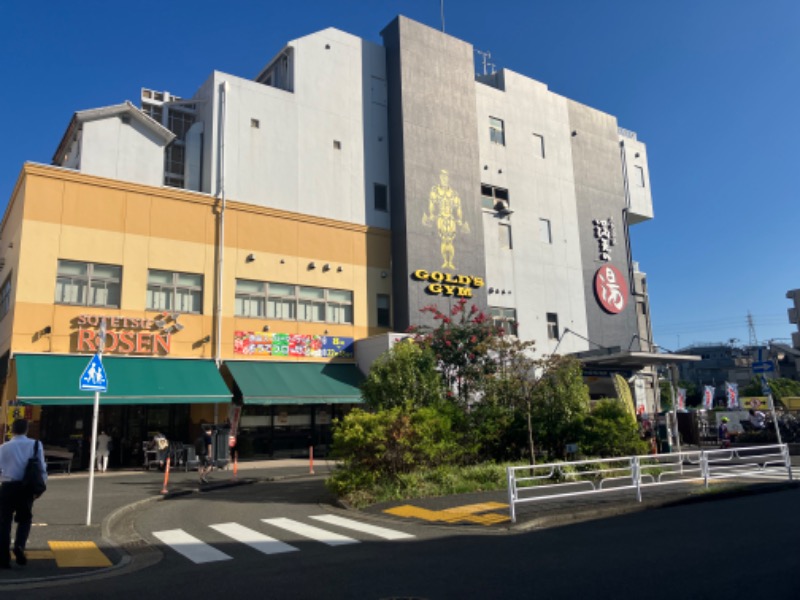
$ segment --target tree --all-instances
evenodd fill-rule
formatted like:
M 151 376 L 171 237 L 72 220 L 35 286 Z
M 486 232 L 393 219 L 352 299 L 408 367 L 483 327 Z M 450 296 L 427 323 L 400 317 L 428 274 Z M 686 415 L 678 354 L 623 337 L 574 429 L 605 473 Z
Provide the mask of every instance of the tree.
M 508 408 L 521 413 L 525 420 L 527 433 L 527 449 L 531 465 L 535 464 L 535 444 L 532 418 L 534 397 L 533 392 L 540 380 L 541 374 L 547 371 L 546 360 L 537 360 L 533 357 L 534 341 L 521 341 L 513 337 L 502 336 L 493 340 L 491 347 L 496 366 L 493 376 L 487 380 L 484 390 L 484 401 Z
M 581 364 L 575 357 L 554 355 L 545 359 L 547 363 L 538 383 L 533 390 L 532 418 L 534 429 L 541 444 L 551 457 L 564 458 L 567 443 L 578 441 L 584 419 L 589 411 L 589 395 L 588 388 L 583 381 Z
M 467 300 L 462 298 L 455 303 L 447 315 L 434 305 L 423 308 L 421 312 L 430 313 L 438 323 L 437 327 L 422 326 L 410 328 L 410 332 L 415 335 L 415 340 L 423 346 L 432 350 L 436 358 L 448 397 L 454 397 L 463 408 L 468 408 L 470 400 L 481 388 L 486 376 L 494 371 L 495 364 L 489 353 L 492 338 L 505 335 L 501 327 L 495 326 L 490 318 L 473 304 L 467 309 Z
M 800 396 L 800 382 L 785 378 L 768 379 L 773 398 L 777 402 L 781 402 L 783 397 Z M 758 377 L 753 377 L 751 381 L 741 392 L 741 396 L 763 396 L 761 379 Z
M 441 378 L 436 368 L 436 358 L 431 349 L 416 344 L 413 340 L 407 339 L 398 342 L 374 362 L 366 379 L 361 387 L 362 394 L 368 406 L 374 409 L 382 409 L 403 406 L 410 410 L 421 407 L 439 405 L 443 398 L 443 390 Z
M 672 409 L 673 387 L 671 381 L 664 379 L 659 379 L 660 405 L 661 410 L 668 411 Z M 677 388 L 674 392 L 677 398 Z

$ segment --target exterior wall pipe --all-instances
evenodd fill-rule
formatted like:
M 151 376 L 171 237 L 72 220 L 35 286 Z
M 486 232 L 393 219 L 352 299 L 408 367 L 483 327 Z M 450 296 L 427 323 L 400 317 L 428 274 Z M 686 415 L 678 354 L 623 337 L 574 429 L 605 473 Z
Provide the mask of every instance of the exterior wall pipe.
M 226 201 L 225 182 L 225 146 L 227 103 L 227 97 L 229 90 L 229 83 L 225 80 L 220 86 L 220 117 L 219 136 L 218 192 L 220 200 L 220 204 L 218 221 L 219 225 L 217 258 L 218 262 L 216 272 L 217 279 L 216 294 L 216 329 L 215 362 L 218 369 L 221 365 L 222 341 L 222 322 L 224 266 L 224 241 Z M 219 423 L 219 405 L 214 403 L 214 422 Z
M 219 229 L 218 233 L 216 303 L 216 329 L 215 360 L 218 369 L 221 363 L 222 337 L 222 301 L 224 265 L 224 240 L 226 199 L 225 184 L 225 143 L 226 127 L 227 97 L 230 84 L 225 80 L 220 86 L 220 106 L 219 117 L 220 121 L 218 138 L 219 150 L 218 173 L 218 195 L 220 200 L 218 221 Z

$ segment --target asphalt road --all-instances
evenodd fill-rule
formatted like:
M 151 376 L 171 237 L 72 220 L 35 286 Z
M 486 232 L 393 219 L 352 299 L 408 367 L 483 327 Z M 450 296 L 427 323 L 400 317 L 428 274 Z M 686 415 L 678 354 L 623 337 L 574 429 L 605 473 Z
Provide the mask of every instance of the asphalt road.
M 105 578 L 47 588 L 25 590 L 19 597 L 32 598 L 214 598 L 260 597 L 273 599 L 506 598 L 688 598 L 739 599 L 800 597 L 800 490 L 796 488 L 776 492 L 645 511 L 580 524 L 528 532 L 427 525 L 332 508 L 319 480 L 261 483 L 229 490 L 223 495 L 202 494 L 149 504 L 136 514 L 132 525 L 154 548 L 139 568 L 123 569 Z M 179 529 L 230 558 L 197 563 L 158 539 L 155 533 Z M 333 514 L 414 537 L 387 539 L 314 520 L 314 516 Z M 355 542 L 332 544 L 309 539 L 306 532 L 289 531 L 275 525 L 288 523 L 311 525 L 352 538 Z M 236 540 L 212 527 L 234 523 L 249 533 L 251 545 Z M 265 547 L 278 548 L 262 536 L 295 549 L 264 555 Z

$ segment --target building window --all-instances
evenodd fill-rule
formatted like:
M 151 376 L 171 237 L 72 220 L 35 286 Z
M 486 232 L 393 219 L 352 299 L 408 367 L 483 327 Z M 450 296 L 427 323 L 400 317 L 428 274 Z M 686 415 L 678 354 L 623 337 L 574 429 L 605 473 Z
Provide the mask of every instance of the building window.
M 202 314 L 203 275 L 156 270 L 148 270 L 148 282 L 146 308 L 150 310 L 169 311 L 183 313 Z
M 548 338 L 554 340 L 558 340 L 559 336 L 558 315 L 555 313 L 546 313 L 547 322 L 547 326 Z
M 267 309 L 267 318 L 289 320 L 297 320 L 297 307 L 295 286 L 286 284 L 270 283 L 268 286 Z
M 260 128 L 260 122 L 258 119 L 252 118 L 251 119 L 251 128 L 255 128 L 256 129 Z
M 349 324 L 353 324 L 353 293 L 350 291 L 328 289 L 326 296 L 326 321 L 330 323 Z
M 194 114 L 175 109 L 172 106 L 168 112 L 168 121 L 167 125 L 169 130 L 176 134 L 177 139 L 184 140 L 187 132 L 193 124 L 195 120 Z
M 645 183 L 644 172 L 643 167 L 638 165 L 634 165 L 635 173 L 635 179 L 637 187 L 645 187 Z
M 160 124 L 162 124 L 163 114 L 163 109 L 161 105 L 157 105 L 149 103 L 142 103 L 142 111 L 146 114 L 151 118 Z
M 509 249 L 509 250 L 513 248 L 512 241 L 512 235 L 511 228 L 510 224 L 501 222 L 499 224 L 499 237 L 500 247 L 503 249 Z
M 374 205 L 376 211 L 388 212 L 388 190 L 386 185 L 375 183 L 374 186 Z
M 11 275 L 10 273 L 0 288 L 0 321 L 10 312 L 11 304 Z
M 340 141 L 338 140 L 334 140 L 333 143 L 333 147 L 338 150 L 341 149 L 342 145 Z
M 497 144 L 501 145 L 505 145 L 504 130 L 504 124 L 503 120 L 493 117 L 489 117 L 490 123 L 490 141 Z
M 485 208 L 497 211 L 508 211 L 510 206 L 509 201 L 509 194 L 507 189 L 500 188 L 485 184 L 481 184 L 481 189 L 482 207 Z
M 540 218 L 539 223 L 540 241 L 547 244 L 552 244 L 551 224 L 549 219 Z
M 489 309 L 493 324 L 497 327 L 502 328 L 505 333 L 511 335 L 517 336 L 517 325 L 516 310 L 513 308 L 491 307 Z
M 266 318 L 272 319 L 349 324 L 353 324 L 353 295 L 352 291 L 328 289 L 288 284 L 254 281 L 237 279 L 236 286 L 235 313 L 236 317 Z
M 538 158 L 545 159 L 545 147 L 544 136 L 534 133 L 533 135 L 534 155 Z
M 241 317 L 265 318 L 267 313 L 266 309 L 267 299 L 265 284 L 261 282 L 237 279 L 236 281 L 235 302 L 235 315 Z
M 377 294 L 377 324 L 381 327 L 391 327 L 390 297 L 388 294 Z
M 64 260 L 58 260 L 55 303 L 60 304 L 111 307 L 120 308 L 121 267 L 117 266 Z
M 297 319 L 300 321 L 325 322 L 325 289 L 310 287 L 300 286 L 298 294 L 298 315 Z

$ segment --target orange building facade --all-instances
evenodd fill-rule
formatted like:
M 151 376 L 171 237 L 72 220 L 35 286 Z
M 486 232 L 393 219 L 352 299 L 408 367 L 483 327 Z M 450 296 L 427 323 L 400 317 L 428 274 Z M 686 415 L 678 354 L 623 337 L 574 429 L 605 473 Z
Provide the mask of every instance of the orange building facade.
M 28 416 L 46 444 L 85 449 L 90 435 L 92 394 L 78 391 L 80 369 L 103 344 L 104 364 L 108 365 L 108 392 L 101 395 L 101 424 L 115 439 L 112 463 L 135 464 L 141 457 L 141 444 L 158 430 L 178 441 L 190 443 L 202 423 L 229 423 L 241 431 L 240 447 L 245 455 L 259 456 L 292 451 L 328 441 L 330 422 L 341 407 L 360 401 L 357 388 L 359 377 L 353 350 L 355 340 L 389 330 L 378 326 L 376 296 L 392 292 L 385 275 L 390 265 L 390 236 L 387 230 L 239 203 L 179 189 L 152 187 L 29 163 L 24 166 L 0 228 L 2 295 L 0 350 L 6 381 L 3 391 L 3 418 L 7 423 L 14 414 Z M 256 387 L 259 376 L 274 382 L 275 394 Z M 298 378 L 311 387 L 296 386 Z

